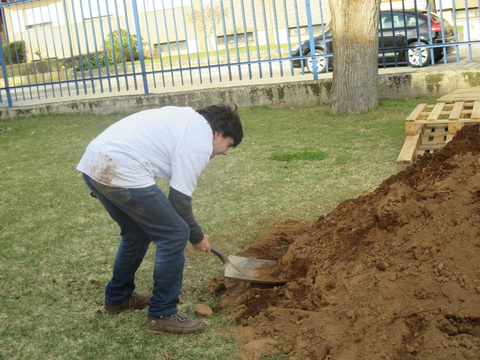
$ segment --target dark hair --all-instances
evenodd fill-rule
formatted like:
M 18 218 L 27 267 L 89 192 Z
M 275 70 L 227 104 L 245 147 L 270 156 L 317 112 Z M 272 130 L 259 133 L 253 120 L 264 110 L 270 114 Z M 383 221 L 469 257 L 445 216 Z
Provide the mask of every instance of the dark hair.
M 236 105 L 234 108 L 228 105 L 212 105 L 201 109 L 195 110 L 205 118 L 210 125 L 213 133 L 217 132 L 221 133 L 223 137 L 232 137 L 234 141 L 233 148 L 240 144 L 243 138 L 243 130 L 237 110 Z

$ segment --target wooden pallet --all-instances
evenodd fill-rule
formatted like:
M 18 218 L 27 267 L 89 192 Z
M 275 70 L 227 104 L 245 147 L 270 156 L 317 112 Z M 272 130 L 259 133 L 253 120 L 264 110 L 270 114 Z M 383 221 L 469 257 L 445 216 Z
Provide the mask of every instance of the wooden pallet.
M 397 167 L 398 171 L 404 170 L 410 165 L 417 156 L 441 148 L 452 139 L 455 134 L 467 123 L 475 123 L 480 122 L 480 88 L 476 88 L 476 93 L 471 93 L 468 99 L 464 96 L 465 101 L 456 101 L 458 93 L 450 99 L 444 98 L 445 101 L 433 105 L 419 104 L 415 109 L 407 118 L 405 122 L 406 128 L 406 139 L 397 160 Z M 479 100 L 474 100 L 474 94 Z
M 458 89 L 441 97 L 436 100 L 439 102 L 453 103 L 461 101 L 468 102 L 480 101 L 480 87 L 470 87 L 468 88 L 464 88 Z

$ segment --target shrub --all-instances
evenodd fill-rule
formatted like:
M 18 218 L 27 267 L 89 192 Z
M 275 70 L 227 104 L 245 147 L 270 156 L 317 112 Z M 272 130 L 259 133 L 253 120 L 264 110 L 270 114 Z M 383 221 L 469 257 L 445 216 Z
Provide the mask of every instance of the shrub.
M 120 29 L 120 36 L 118 30 L 113 31 L 105 40 L 104 48 L 106 52 L 109 63 L 115 59 L 117 63 L 122 63 L 123 61 L 127 62 L 139 60 L 139 56 L 137 36 L 135 35 L 129 35 L 127 31 L 123 29 Z M 124 57 L 122 60 L 122 52 Z M 131 45 L 131 51 L 129 50 Z
M 96 53 L 84 54 L 75 57 L 75 70 L 80 71 L 82 70 L 87 71 L 91 69 L 104 68 L 108 65 L 111 66 L 115 65 L 115 62 L 122 65 L 123 61 L 128 62 L 135 61 L 140 59 L 138 48 L 137 35 L 130 35 L 130 44 L 127 30 L 120 29 L 120 37 L 118 30 L 113 31 L 105 40 L 104 51 Z M 122 56 L 122 50 L 123 52 L 123 59 Z
M 80 71 L 82 70 L 87 71 L 91 69 L 104 68 L 106 67 L 107 61 L 109 66 L 113 65 L 114 63 L 112 58 L 106 58 L 103 52 L 101 53 L 96 53 L 84 54 L 80 56 L 75 56 L 75 65 L 76 63 L 75 70 Z M 97 58 L 98 55 L 98 60 Z M 80 61 L 81 58 L 81 63 Z
M 25 41 L 18 41 L 10 42 L 3 45 L 3 49 L 5 61 L 7 65 L 12 64 L 16 64 L 25 62 L 26 55 L 27 51 L 26 52 Z
M 75 69 L 76 71 L 80 71 L 82 70 L 87 71 L 91 69 L 96 69 L 99 67 L 98 66 L 95 53 L 92 53 L 88 54 L 83 54 L 80 56 L 76 56 L 75 59 L 76 66 Z

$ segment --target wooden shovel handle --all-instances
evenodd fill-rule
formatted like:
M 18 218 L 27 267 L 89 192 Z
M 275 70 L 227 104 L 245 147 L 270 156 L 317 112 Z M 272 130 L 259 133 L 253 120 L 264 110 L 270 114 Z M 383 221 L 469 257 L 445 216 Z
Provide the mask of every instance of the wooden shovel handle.
M 230 263 L 230 261 L 225 253 L 224 253 L 215 246 L 216 245 L 210 244 L 210 248 L 212 252 L 213 253 L 221 260 L 224 265 L 225 263 L 225 265 Z

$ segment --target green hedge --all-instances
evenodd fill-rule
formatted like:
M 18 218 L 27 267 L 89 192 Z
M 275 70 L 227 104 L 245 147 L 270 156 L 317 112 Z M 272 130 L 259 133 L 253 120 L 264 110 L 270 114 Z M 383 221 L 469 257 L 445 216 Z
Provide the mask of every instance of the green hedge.
M 3 45 L 3 49 L 5 61 L 7 65 L 12 64 L 16 64 L 23 63 L 25 60 L 27 51 L 26 50 L 24 41 L 14 41 Z

